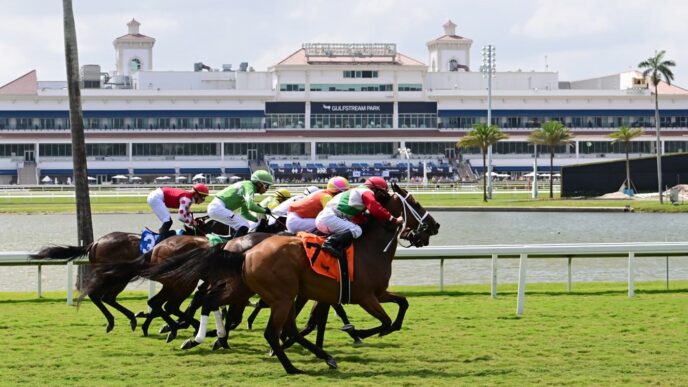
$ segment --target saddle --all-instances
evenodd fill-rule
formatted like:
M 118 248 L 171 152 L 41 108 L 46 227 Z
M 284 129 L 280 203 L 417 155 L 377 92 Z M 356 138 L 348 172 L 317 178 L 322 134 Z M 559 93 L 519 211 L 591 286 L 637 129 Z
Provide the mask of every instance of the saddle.
M 346 267 L 342 267 L 343 263 L 339 259 L 321 248 L 326 237 L 320 236 L 305 232 L 300 232 L 296 235 L 301 238 L 308 260 L 313 271 L 318 274 L 336 280 L 340 285 L 340 303 L 348 303 L 350 300 L 350 283 L 354 281 L 354 248 L 352 243 L 346 250 Z M 342 276 L 349 279 L 345 283 L 341 280 Z

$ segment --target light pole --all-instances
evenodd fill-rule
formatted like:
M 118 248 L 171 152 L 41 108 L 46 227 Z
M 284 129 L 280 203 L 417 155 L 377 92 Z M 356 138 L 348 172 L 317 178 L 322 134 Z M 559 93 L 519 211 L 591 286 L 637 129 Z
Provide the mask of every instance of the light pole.
M 491 112 L 492 108 L 492 78 L 495 74 L 496 70 L 496 51 L 494 45 L 487 45 L 482 47 L 482 56 L 483 60 L 480 69 L 484 79 L 485 77 L 488 82 L 488 97 L 487 120 L 487 125 L 492 126 L 492 116 Z M 490 200 L 492 197 L 493 186 L 492 181 L 492 145 L 488 146 L 487 162 L 488 166 L 484 166 L 487 170 L 487 196 Z
M 410 159 L 411 149 L 405 147 L 403 148 L 399 147 L 401 148 L 398 148 L 399 154 L 403 156 L 407 159 L 407 183 L 409 187 L 411 183 L 410 178 Z

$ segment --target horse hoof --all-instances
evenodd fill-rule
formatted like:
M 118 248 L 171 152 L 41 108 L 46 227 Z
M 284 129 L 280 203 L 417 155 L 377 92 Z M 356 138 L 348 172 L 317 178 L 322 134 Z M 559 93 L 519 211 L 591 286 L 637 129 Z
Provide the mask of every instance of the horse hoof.
M 215 340 L 212 350 L 214 351 L 222 348 L 227 349 L 231 349 L 227 341 L 227 337 L 222 337 L 224 338 L 219 338 Z
M 351 324 L 346 324 L 340 328 L 340 330 L 347 333 L 351 333 L 355 331 L 355 327 Z
M 177 335 L 177 331 L 176 330 L 171 330 L 167 336 L 166 342 L 168 343 L 175 339 Z
M 362 346 L 364 344 L 362 340 L 359 338 L 357 336 L 354 340 L 353 344 L 356 346 Z
M 333 357 L 329 356 L 326 360 L 327 365 L 331 368 L 329 369 L 337 369 L 338 367 L 336 361 Z
M 301 370 L 297 368 L 292 366 L 293 367 L 287 368 L 286 367 L 286 372 L 289 374 L 293 375 L 297 374 L 301 374 L 305 373 Z
M 180 349 L 185 350 L 187 350 L 195 347 L 201 344 L 192 339 L 188 339 L 181 345 Z
M 108 322 L 107 326 L 106 327 L 106 333 L 108 333 L 112 331 L 114 327 L 114 322 Z
M 169 325 L 165 325 L 160 328 L 159 333 L 162 334 L 170 332 L 170 328 Z
M 130 324 L 132 331 L 136 331 L 135 330 L 137 326 L 137 322 L 136 319 L 132 319 L 131 321 L 130 319 Z
M 138 318 L 144 318 L 148 317 L 148 314 L 142 311 L 138 311 L 140 312 L 136 313 L 135 317 Z

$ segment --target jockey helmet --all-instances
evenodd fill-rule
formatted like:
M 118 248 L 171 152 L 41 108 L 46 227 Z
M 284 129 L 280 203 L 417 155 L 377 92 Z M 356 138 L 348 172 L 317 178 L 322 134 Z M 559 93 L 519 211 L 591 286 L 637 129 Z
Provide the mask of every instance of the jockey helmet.
M 306 195 L 306 196 L 311 194 L 320 190 L 320 188 L 314 185 L 313 185 L 304 189 L 303 194 Z
M 343 192 L 349 189 L 349 183 L 347 179 L 343 177 L 339 176 L 334 176 L 336 177 L 333 177 L 328 181 L 327 188 L 328 191 L 339 193 L 339 192 Z
M 269 186 L 273 184 L 273 179 L 272 175 L 268 172 L 264 170 L 256 170 L 251 176 L 250 180 L 254 183 L 258 183 L 259 182 L 267 186 Z
M 201 183 L 196 183 L 195 185 L 194 183 L 193 190 L 194 192 L 200 195 L 205 196 L 209 195 L 209 190 L 206 185 L 205 185 Z
M 287 199 L 291 197 L 291 194 L 289 190 L 285 188 L 280 188 L 275 191 L 275 197 L 280 203 Z
M 388 189 L 388 184 L 382 177 L 374 176 L 367 179 L 366 180 L 364 184 L 369 188 L 372 189 L 376 190 L 385 191 L 385 193 Z

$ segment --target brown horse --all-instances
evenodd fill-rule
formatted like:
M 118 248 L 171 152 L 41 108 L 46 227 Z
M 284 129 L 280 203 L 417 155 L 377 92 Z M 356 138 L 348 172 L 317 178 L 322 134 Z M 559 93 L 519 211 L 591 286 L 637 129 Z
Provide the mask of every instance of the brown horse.
M 339 286 L 337 281 L 315 274 L 311 269 L 301 239 L 297 237 L 275 236 L 257 245 L 242 255 L 221 250 L 218 246 L 198 253 L 213 261 L 213 276 L 242 274 L 245 284 L 271 307 L 271 314 L 264 335 L 274 353 L 288 373 L 301 373 L 287 357 L 279 342 L 280 336 L 284 333 L 323 360 L 332 368 L 336 368 L 336 361 L 326 352 L 299 334 L 295 324 L 294 301 L 297 296 L 328 304 L 339 303 Z M 382 323 L 379 327 L 356 331 L 356 335 L 363 338 L 376 334 L 385 335 L 401 328 L 408 304 L 406 298 L 386 291 L 390 280 L 392 262 L 396 249 L 397 238 L 405 239 L 415 247 L 428 246 L 430 237 L 439 233 L 439 225 L 413 197 L 395 184 L 392 184 L 394 194 L 383 205 L 394 216 L 403 216 L 405 222 L 401 228 L 387 229 L 372 219 L 362 236 L 355 241 L 355 279 L 351 291 L 351 303 L 358 304 Z M 396 318 L 393 322 L 379 303 L 392 302 L 399 304 L 399 310 Z M 194 270 L 205 270 L 200 267 L 192 267 L 187 274 L 190 278 L 198 275 Z
M 85 288 L 81 292 L 80 300 L 88 296 L 105 317 L 107 321 L 106 332 L 110 332 L 114 327 L 114 317 L 103 304 L 107 304 L 119 311 L 129 319 L 131 327 L 134 331 L 137 325 L 136 315 L 128 309 L 117 302 L 116 298 L 126 287 L 131 278 L 121 278 L 114 281 L 103 278 L 106 266 L 112 264 L 121 264 L 126 265 L 135 260 L 139 255 L 140 234 L 121 232 L 113 232 L 103 236 L 94 242 L 85 246 L 45 246 L 38 252 L 30 256 L 31 259 L 53 259 L 72 260 L 87 255 L 91 266 L 86 282 Z M 226 235 L 229 231 L 226 225 L 213 221 L 207 221 L 208 216 L 197 218 L 197 225 L 195 229 L 186 228 L 184 232 L 203 235 L 208 232 L 214 232 Z

